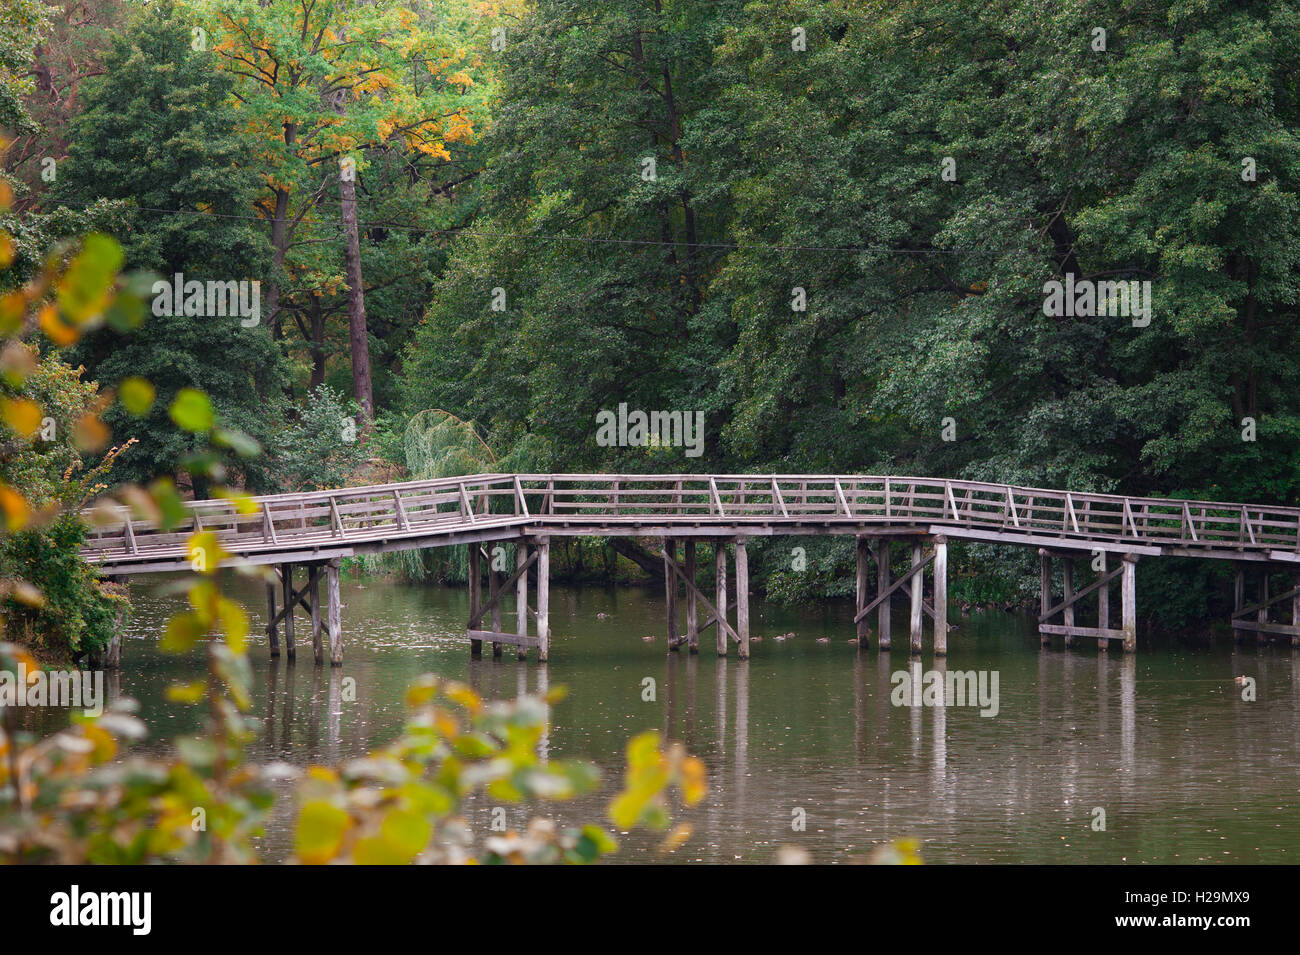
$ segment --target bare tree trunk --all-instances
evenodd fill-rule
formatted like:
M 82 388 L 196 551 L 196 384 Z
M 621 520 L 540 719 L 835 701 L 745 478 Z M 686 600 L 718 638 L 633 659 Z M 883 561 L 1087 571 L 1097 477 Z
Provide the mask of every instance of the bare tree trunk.
M 312 364 L 309 389 L 314 392 L 325 380 L 326 364 L 325 345 L 325 315 L 318 295 L 312 295 L 310 302 L 309 311 L 310 333 L 310 347 Z
M 354 177 L 340 175 L 341 213 L 346 243 L 346 277 L 348 285 L 348 311 L 354 395 L 367 422 L 373 420 L 373 404 L 372 383 L 368 350 L 368 337 L 361 266 Z

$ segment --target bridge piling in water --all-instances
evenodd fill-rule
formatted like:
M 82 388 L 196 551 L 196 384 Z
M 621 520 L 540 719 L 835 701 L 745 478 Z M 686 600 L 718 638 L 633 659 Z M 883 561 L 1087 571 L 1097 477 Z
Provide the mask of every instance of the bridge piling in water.
M 341 607 L 340 578 L 341 558 L 333 558 L 326 563 L 328 612 L 327 623 L 330 645 L 330 663 L 333 668 L 343 664 L 343 645 L 341 621 Z
M 880 650 L 890 650 L 892 645 L 891 634 L 891 618 L 889 596 L 891 589 L 891 567 L 892 545 L 889 537 L 882 537 L 877 541 L 875 549 L 877 570 L 878 632 L 877 645 Z M 865 615 L 865 609 L 861 612 Z
M 913 542 L 911 552 L 910 591 L 910 654 L 919 655 L 922 651 L 923 606 L 924 602 L 924 575 L 923 546 L 919 540 Z
M 481 614 L 481 584 L 480 549 L 477 542 L 473 542 L 468 545 L 468 594 L 470 621 L 468 628 L 471 632 L 470 648 L 472 657 L 480 657 L 482 652 L 482 640 L 472 637 L 473 630 Z
M 868 602 L 869 571 L 870 553 L 869 540 L 860 534 L 856 539 L 855 617 L 857 643 L 861 649 L 869 646 L 870 627 L 863 612 Z
M 715 589 L 715 624 L 717 655 L 726 658 L 728 646 L 725 623 L 727 619 L 728 607 L 727 572 L 727 553 L 725 540 L 716 540 L 714 545 Z
M 516 635 L 522 639 L 516 648 L 516 658 L 520 661 L 526 660 L 527 647 L 522 638 L 526 638 L 528 631 L 528 569 L 530 564 L 527 541 L 520 540 L 516 550 L 516 573 L 518 577 L 516 583 Z M 494 619 L 499 619 L 499 603 L 494 608 Z M 498 623 L 494 628 L 499 634 L 502 628 Z

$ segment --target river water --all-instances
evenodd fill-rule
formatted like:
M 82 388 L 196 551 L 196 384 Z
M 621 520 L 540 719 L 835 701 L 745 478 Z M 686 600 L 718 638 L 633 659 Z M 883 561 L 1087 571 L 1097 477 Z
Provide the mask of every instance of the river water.
M 683 817 L 695 826 L 691 840 L 665 857 L 656 854 L 657 835 L 624 836 L 617 861 L 769 862 L 782 846 L 799 847 L 820 862 L 857 862 L 891 839 L 916 838 L 925 862 L 1109 863 L 1300 862 L 1300 672 L 1300 653 L 1280 645 L 1158 642 L 1140 636 L 1137 656 L 1099 655 L 1092 639 L 1067 652 L 1059 643 L 1041 652 L 1033 620 L 999 612 L 956 616 L 947 662 L 923 654 L 921 667 L 997 674 L 997 713 L 982 716 L 980 706 L 894 706 L 894 674 L 909 669 L 908 653 L 857 649 L 848 602 L 792 610 L 754 604 L 752 660 L 717 659 L 712 630 L 703 635 L 700 655 L 666 652 L 662 588 L 552 588 L 552 658 L 546 667 L 507 658 L 471 660 L 463 635 L 468 603 L 463 589 L 344 578 L 345 666 L 314 667 L 308 625 L 300 613 L 297 664 L 270 662 L 264 635 L 251 641 L 256 715 L 265 721 L 251 756 L 305 765 L 354 757 L 393 739 L 402 725 L 404 688 L 421 672 L 464 680 L 492 699 L 564 685 L 570 696 L 555 707 L 546 749 L 552 758 L 586 758 L 602 768 L 605 788 L 554 813 L 562 821 L 597 821 L 621 778 L 624 743 L 637 732 L 656 727 L 703 759 L 709 770 L 710 795 Z M 135 608 L 114 689 L 139 700 L 155 751 L 199 725 L 197 709 L 165 700 L 167 684 L 194 676 L 200 657 L 171 657 L 156 650 L 160 626 L 184 599 L 165 591 L 166 578 L 138 578 L 131 587 Z M 293 808 L 287 795 L 278 802 L 262 847 L 269 860 L 283 859 L 292 843 Z M 264 629 L 261 585 L 233 584 L 232 589 Z M 907 646 L 905 613 L 899 605 L 893 646 Z M 1257 699 L 1245 701 L 1237 676 L 1254 677 Z M 487 826 L 489 805 L 470 808 L 470 824 Z M 354 677 L 356 700 L 343 703 L 338 683 Z M 655 701 L 643 700 L 646 678 L 655 680 Z M 525 821 L 522 809 L 507 809 L 511 826 Z

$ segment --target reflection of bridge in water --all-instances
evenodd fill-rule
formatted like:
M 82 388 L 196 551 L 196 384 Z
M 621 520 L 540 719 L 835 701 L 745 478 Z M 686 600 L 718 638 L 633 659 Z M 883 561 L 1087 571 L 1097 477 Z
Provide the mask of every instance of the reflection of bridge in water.
M 924 618 L 933 620 L 933 652 L 947 653 L 947 547 L 950 540 L 1034 547 L 1042 558 L 1040 632 L 1044 643 L 1059 634 L 1070 647 L 1081 637 L 1096 638 L 1102 651 L 1115 639 L 1129 652 L 1136 646 L 1136 563 L 1144 557 L 1175 556 L 1234 561 L 1237 568 L 1232 628 L 1288 636 L 1300 647 L 1300 508 L 1089 494 L 965 481 L 889 476 L 780 475 L 490 474 L 457 478 L 255 498 L 245 509 L 228 500 L 189 502 L 182 525 L 165 529 L 122 512 L 92 532 L 82 553 L 112 576 L 189 570 L 193 534 L 212 531 L 235 563 L 272 566 L 279 583 L 267 583 L 270 653 L 279 656 L 281 624 L 289 658 L 294 656 L 294 610 L 300 606 L 310 617 L 315 659 L 324 660 L 323 633 L 328 632 L 331 664 L 343 662 L 338 572 L 343 557 L 433 547 L 468 545 L 470 614 L 465 633 L 476 655 L 487 641 L 499 657 L 504 645 L 514 645 L 521 660 L 532 646 L 541 662 L 549 658 L 549 545 L 554 536 L 661 537 L 670 649 L 698 650 L 700 633 L 713 626 L 719 656 L 734 642 L 742 659 L 749 656 L 748 538 L 782 535 L 852 535 L 857 539 L 856 628 L 860 647 L 868 644 L 875 615 L 877 646 L 889 649 L 891 598 L 900 593 L 910 601 L 910 651 L 921 652 Z M 697 547 L 702 542 L 712 551 L 712 595 L 700 586 Z M 910 550 L 910 564 L 895 578 L 893 569 L 893 543 Z M 1245 568 L 1256 570 L 1257 598 L 1246 603 Z M 1118 627 L 1111 613 L 1110 590 L 1117 579 L 1121 590 Z M 508 633 L 501 620 L 511 591 L 516 627 Z M 1270 610 L 1290 604 L 1289 621 L 1271 622 Z M 319 594 L 322 579 L 328 595 L 324 621 Z M 1270 590 L 1275 575 L 1286 575 L 1283 588 Z M 1075 579 L 1078 559 L 1090 580 Z M 679 624 L 679 602 L 685 606 L 685 629 Z
M 983 719 L 974 707 L 894 705 L 891 679 L 912 665 L 908 655 L 850 653 L 842 666 L 820 668 L 823 692 L 792 708 L 768 669 L 677 653 L 626 674 L 625 686 L 608 695 L 573 694 L 589 707 L 557 706 L 540 755 L 597 759 L 607 780 L 603 798 L 556 811 L 577 822 L 597 813 L 621 774 L 621 748 L 601 748 L 611 731 L 617 739 L 654 725 L 709 765 L 710 796 L 693 819 L 697 834 L 687 859 L 769 861 L 779 845 L 804 845 L 821 861 L 852 858 L 894 838 L 923 837 L 927 861 L 1122 861 L 1210 861 L 1227 850 L 1264 852 L 1255 861 L 1283 860 L 1295 829 L 1285 811 L 1286 780 L 1268 770 L 1300 754 L 1300 736 L 1290 718 L 1300 705 L 1300 679 L 1290 655 L 1259 654 L 1253 647 L 1185 657 L 1181 665 L 1161 667 L 1132 655 L 998 654 L 1002 700 L 997 718 Z M 258 668 L 264 729 L 254 747 L 257 760 L 342 762 L 387 741 L 383 694 L 388 675 L 363 669 L 356 702 L 347 702 L 346 670 L 315 668 L 305 671 L 273 663 Z M 488 700 L 547 693 L 549 668 L 495 667 L 488 658 L 445 663 Z M 1235 812 L 1277 805 L 1277 817 L 1263 820 L 1259 832 L 1223 831 Z M 1242 703 L 1229 674 L 1252 673 L 1264 691 L 1258 704 Z M 926 664 L 937 673 L 988 665 L 964 651 Z M 657 681 L 657 705 L 645 705 L 633 688 L 651 674 Z M 465 809 L 486 828 L 494 800 L 479 799 Z M 1112 837 L 1092 831 L 1095 808 L 1104 808 Z M 807 832 L 791 831 L 791 810 L 807 810 Z M 291 832 L 294 816 L 286 810 L 276 827 Z M 1186 855 L 1149 857 L 1173 847 Z

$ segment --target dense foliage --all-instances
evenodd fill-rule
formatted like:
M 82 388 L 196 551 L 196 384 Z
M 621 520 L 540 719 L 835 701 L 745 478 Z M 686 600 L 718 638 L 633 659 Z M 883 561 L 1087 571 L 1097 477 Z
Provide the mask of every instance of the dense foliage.
M 93 375 L 111 385 L 134 369 L 156 379 L 163 398 L 189 385 L 209 392 L 223 418 L 273 449 L 326 383 L 358 403 L 365 446 L 405 467 L 407 424 L 436 411 L 470 424 L 498 461 L 565 470 L 887 471 L 1127 493 L 1295 503 L 1300 499 L 1300 371 L 1292 344 L 1296 305 L 1300 5 L 1293 2 L 971 3 L 948 0 L 530 0 L 288 4 L 201 0 L 123 8 L 118 0 L 89 0 L 83 20 L 18 4 L 0 29 L 0 55 L 19 144 L 4 161 L 23 186 L 15 255 L 34 265 L 52 240 L 97 225 L 122 237 L 131 267 L 263 282 L 263 326 L 181 317 L 160 321 L 149 342 L 124 343 L 102 333 L 80 347 Z M 704 453 L 598 445 L 595 414 L 620 405 L 704 414 Z M 1065 278 L 1151 283 L 1149 323 L 1121 314 L 1045 314 L 1045 284 Z M 140 436 L 121 462 L 132 479 L 167 473 L 195 442 L 168 429 L 162 402 L 142 421 L 110 410 L 115 436 Z M 850 563 L 844 546 L 817 543 L 817 573 L 791 577 L 775 555 L 754 555 L 773 592 L 792 597 L 841 592 Z M 954 556 L 960 589 L 1014 599 L 1019 556 L 971 547 Z M 1141 575 L 1161 592 L 1140 604 L 1201 616 L 1215 583 L 1173 566 Z M 230 462 L 234 479 L 253 489 L 321 482 L 267 460 Z M 57 157 L 57 183 L 37 175 L 48 157 Z

